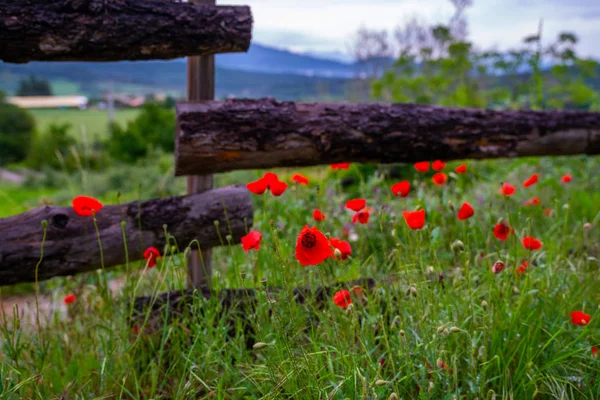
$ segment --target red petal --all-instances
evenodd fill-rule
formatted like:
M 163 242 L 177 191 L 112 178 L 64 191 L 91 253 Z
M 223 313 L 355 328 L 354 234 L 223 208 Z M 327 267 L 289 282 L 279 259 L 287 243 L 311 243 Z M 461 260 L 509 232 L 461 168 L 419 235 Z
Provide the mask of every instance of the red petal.
M 350 292 L 347 290 L 341 290 L 337 292 L 336 292 L 333 298 L 333 302 L 338 306 L 345 309 L 352 303 Z
M 338 163 L 336 164 L 331 164 L 330 167 L 333 170 L 341 169 L 346 170 L 349 168 L 350 164 L 351 163 Z
M 252 231 L 248 233 L 248 234 L 241 238 L 241 241 L 242 247 L 246 253 L 247 252 L 251 249 L 258 250 L 259 250 L 260 246 L 260 243 L 262 239 L 262 235 L 260 232 L 256 231 Z
M 503 183 L 500 189 L 500 194 L 504 196 L 512 196 L 515 192 L 516 190 L 514 186 L 513 186 L 509 183 Z
M 251 192 L 259 195 L 264 193 L 267 189 L 267 184 L 266 179 L 262 178 L 256 181 L 252 182 L 251 182 L 246 185 L 247 189 Z
M 283 194 L 287 188 L 288 184 L 284 182 L 280 181 L 274 181 L 269 184 L 269 189 L 270 187 L 271 193 L 275 196 L 279 196 Z
M 447 175 L 444 173 L 437 173 L 433 175 L 432 179 L 433 183 L 439 186 L 441 186 L 445 184 L 447 180 Z
M 421 162 L 418 162 L 414 164 L 414 168 L 419 172 L 427 172 L 429 169 L 429 162 L 425 161 Z
M 534 237 L 524 237 L 522 240 L 523 247 L 528 250 L 539 250 L 543 246 L 542 242 L 537 239 Z
M 319 264 L 332 255 L 332 251 L 329 245 L 329 242 L 325 236 L 315 227 L 310 228 L 306 225 L 301 231 L 297 239 L 296 246 L 296 257 L 303 266 Z
M 445 163 L 440 160 L 435 160 L 432 164 L 432 169 L 436 171 L 440 171 L 444 169 L 446 165 L 446 163 Z
M 410 189 L 410 185 L 409 181 L 402 181 L 393 185 L 391 188 L 392 193 L 396 196 L 400 195 L 402 197 L 406 197 L 409 193 Z
M 470 204 L 466 202 L 462 204 L 462 205 L 458 212 L 458 219 L 461 220 L 465 220 L 473 216 L 474 215 L 474 211 Z
M 504 223 L 500 223 L 500 224 L 495 225 L 493 232 L 494 235 L 497 239 L 502 240 L 507 240 L 507 239 L 510 235 L 512 231 L 511 227 Z
M 72 204 L 74 210 L 78 215 L 83 216 L 91 216 L 99 212 L 103 206 L 99 201 L 91 197 L 85 196 L 78 196 L 73 199 Z
M 528 187 L 534 185 L 538 180 L 538 174 L 532 174 L 528 179 L 523 182 L 523 186 L 526 187 Z
M 291 181 L 295 183 L 304 185 L 309 184 L 309 180 L 306 176 L 299 174 L 294 174 L 291 179 Z
M 326 219 L 326 215 L 319 210 L 317 209 L 316 208 L 313 212 L 313 217 L 315 220 L 316 221 L 322 221 Z
M 467 170 L 467 166 L 464 164 L 462 164 L 455 168 L 456 173 L 462 174 L 466 172 Z
M 425 210 L 414 211 L 413 212 L 403 211 L 403 216 L 407 224 L 411 229 L 416 230 L 420 229 L 424 226 L 425 218 Z
M 361 198 L 357 198 L 359 199 L 353 199 L 348 201 L 345 206 L 349 209 L 357 212 L 365 208 L 366 204 L 366 200 Z

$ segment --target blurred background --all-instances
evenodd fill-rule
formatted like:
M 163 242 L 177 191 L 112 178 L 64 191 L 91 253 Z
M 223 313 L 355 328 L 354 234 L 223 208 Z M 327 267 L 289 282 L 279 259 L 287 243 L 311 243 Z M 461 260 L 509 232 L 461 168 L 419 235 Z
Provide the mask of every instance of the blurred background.
M 255 20 L 254 40 L 248 53 L 216 55 L 216 98 L 271 96 L 279 100 L 364 102 L 373 101 L 405 102 L 451 106 L 504 109 L 558 109 L 599 110 L 600 85 L 600 48 L 593 42 L 600 34 L 600 2 L 593 0 L 556 1 L 512 0 L 349 0 L 339 1 L 249 0 Z M 61 62 L 57 63 L 0 64 L 0 201 L 0 218 L 46 203 L 63 203 L 80 192 L 101 197 L 117 192 L 125 199 L 154 197 L 183 192 L 185 180 L 173 178 L 174 104 L 184 96 L 186 81 L 186 59 L 167 61 L 88 63 Z M 222 182 L 240 180 L 228 174 L 220 174 Z M 236 4 L 228 0 L 218 4 Z

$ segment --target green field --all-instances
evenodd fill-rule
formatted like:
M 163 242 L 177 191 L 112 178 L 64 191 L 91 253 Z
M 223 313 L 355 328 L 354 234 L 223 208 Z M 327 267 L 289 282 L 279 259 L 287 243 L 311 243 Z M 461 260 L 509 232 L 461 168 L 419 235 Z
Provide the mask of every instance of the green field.
M 72 126 L 71 134 L 82 139 L 84 130 L 88 138 L 105 138 L 108 134 L 108 124 L 109 120 L 107 111 L 90 109 L 86 110 L 68 109 L 62 110 L 31 110 L 36 120 L 37 125 L 39 132 L 45 132 L 50 124 L 65 123 L 70 123 Z M 136 109 L 123 109 L 115 111 L 115 122 L 124 125 L 129 121 L 135 118 L 139 111 Z

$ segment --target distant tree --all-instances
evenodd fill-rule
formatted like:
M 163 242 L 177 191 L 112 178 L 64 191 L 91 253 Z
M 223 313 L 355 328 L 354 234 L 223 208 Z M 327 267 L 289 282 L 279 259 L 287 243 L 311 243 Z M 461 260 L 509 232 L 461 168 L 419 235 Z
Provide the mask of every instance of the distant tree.
M 5 95 L 0 90 L 0 165 L 4 165 L 8 163 L 21 161 L 25 159 L 32 143 L 35 127 L 35 122 L 33 116 L 28 112 L 15 105 L 4 102 Z
M 16 92 L 17 96 L 51 96 L 52 92 L 51 87 L 48 80 L 44 78 L 38 78 L 34 75 L 30 75 L 28 78 L 20 80 L 18 88 Z

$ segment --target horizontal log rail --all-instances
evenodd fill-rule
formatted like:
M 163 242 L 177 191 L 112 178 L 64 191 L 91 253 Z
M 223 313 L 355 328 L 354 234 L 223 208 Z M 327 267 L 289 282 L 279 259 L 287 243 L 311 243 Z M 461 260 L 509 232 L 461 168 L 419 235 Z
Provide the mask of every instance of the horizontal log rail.
M 0 60 L 15 63 L 25 63 L 31 61 L 109 61 L 163 59 L 231 52 L 248 51 L 252 34 L 252 18 L 250 8 L 246 6 L 202 6 L 176 1 L 153 0 L 0 0 Z
M 234 99 L 225 101 L 182 103 L 177 106 L 177 116 L 175 152 L 176 175 L 202 174 L 244 169 L 309 166 L 342 162 L 367 162 L 386 163 L 409 162 L 438 159 L 448 160 L 553 155 L 600 154 L 600 113 L 569 111 L 498 111 L 405 104 L 347 104 L 279 102 L 272 99 L 247 100 Z
M 221 239 L 230 234 L 234 243 L 238 243 L 252 223 L 253 217 L 252 203 L 247 189 L 242 186 L 229 186 L 192 195 L 164 198 L 102 207 L 96 218 L 102 244 L 105 268 L 125 264 L 127 257 L 130 261 L 142 259 L 145 247 L 152 246 L 162 249 L 165 244 L 165 224 L 168 233 L 174 237 L 182 249 L 196 239 L 204 249 L 221 245 Z M 0 219 L 0 286 L 34 281 L 36 266 L 41 256 L 43 232 L 41 221 L 47 220 L 47 233 L 43 247 L 43 257 L 39 269 L 39 281 L 54 277 L 71 275 L 100 268 L 101 257 L 92 218 L 77 215 L 71 207 L 45 206 L 11 217 Z M 121 221 L 126 222 L 127 255 L 125 249 Z M 214 222 L 219 220 L 218 229 Z

